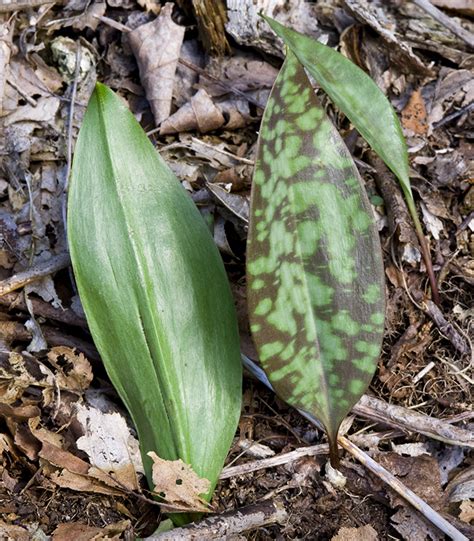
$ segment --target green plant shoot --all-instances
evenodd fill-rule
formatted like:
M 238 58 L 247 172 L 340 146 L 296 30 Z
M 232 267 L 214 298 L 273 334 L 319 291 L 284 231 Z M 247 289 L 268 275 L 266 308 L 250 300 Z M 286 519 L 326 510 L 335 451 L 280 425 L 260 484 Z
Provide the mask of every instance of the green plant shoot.
M 99 83 L 90 100 L 76 146 L 68 204 L 68 238 L 74 271 L 80 296 L 94 340 L 113 384 L 127 408 L 137 429 L 146 473 L 151 485 L 151 460 L 146 454 L 152 450 L 165 460 L 183 459 L 201 477 L 210 480 L 211 489 L 204 497 L 210 499 L 234 435 L 240 413 L 241 395 L 241 368 L 236 314 L 223 264 L 203 219 L 177 179 L 163 161 L 133 116 L 115 94 Z M 188 515 L 173 515 L 173 521 L 182 523 L 190 519 Z
M 342 420 L 367 387 L 374 373 L 381 347 L 384 321 L 384 286 L 381 250 L 371 208 L 356 167 L 347 148 L 321 107 L 302 66 L 289 50 L 286 59 L 274 85 L 262 120 L 252 189 L 251 216 L 247 250 L 247 269 L 249 314 L 252 332 L 262 365 L 277 393 L 287 402 L 316 416 L 325 426 L 330 443 L 332 465 L 338 465 L 337 434 Z

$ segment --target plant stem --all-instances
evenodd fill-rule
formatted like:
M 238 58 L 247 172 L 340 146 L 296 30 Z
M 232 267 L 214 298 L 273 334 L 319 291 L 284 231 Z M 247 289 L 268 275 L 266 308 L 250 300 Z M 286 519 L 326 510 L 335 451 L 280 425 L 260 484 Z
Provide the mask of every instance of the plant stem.
M 337 434 L 329 436 L 328 432 L 329 452 L 329 457 L 331 466 L 338 471 L 340 468 L 340 460 L 338 448 L 337 438 Z
M 425 264 L 432 293 L 432 301 L 438 306 L 440 306 L 440 300 L 438 286 L 434 272 L 429 249 L 417 212 L 412 194 L 405 193 L 405 197 L 408 209 L 413 220 L 417 236 L 419 240 L 422 257 Z

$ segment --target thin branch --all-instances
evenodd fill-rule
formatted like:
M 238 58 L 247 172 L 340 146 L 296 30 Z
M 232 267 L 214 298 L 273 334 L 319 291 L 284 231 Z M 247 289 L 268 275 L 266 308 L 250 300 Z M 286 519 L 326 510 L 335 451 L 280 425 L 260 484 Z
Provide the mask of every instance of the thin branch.
M 39 263 L 25 271 L 16 274 L 7 279 L 0 281 L 0 296 L 11 292 L 21 288 L 30 283 L 36 281 L 65 268 L 70 265 L 70 259 L 68 254 L 61 254 L 61 255 L 53 257 L 47 261 Z
M 221 480 L 249 473 L 263 469 L 274 467 L 292 462 L 306 456 L 314 456 L 329 453 L 329 446 L 326 444 L 322 444 L 313 446 L 303 447 L 287 453 L 283 453 L 273 457 L 253 461 L 234 466 L 224 468 L 220 476 L 220 480 Z
M 47 4 L 56 4 L 59 0 L 24 0 L 26 1 L 13 2 L 0 4 L 0 13 L 7 13 L 11 12 L 31 9 Z
M 287 520 L 288 516 L 286 510 L 280 502 L 272 500 L 250 505 L 240 509 L 230 511 L 219 515 L 209 517 L 197 523 L 193 523 L 183 527 L 174 529 L 168 532 L 150 536 L 144 539 L 144 541 L 194 541 L 199 539 L 208 541 L 234 538 L 238 534 L 273 524 L 282 524 Z
M 474 49 L 474 35 L 463 27 L 450 17 L 445 14 L 431 3 L 429 0 L 413 0 L 414 3 L 442 25 L 465 42 L 470 48 Z

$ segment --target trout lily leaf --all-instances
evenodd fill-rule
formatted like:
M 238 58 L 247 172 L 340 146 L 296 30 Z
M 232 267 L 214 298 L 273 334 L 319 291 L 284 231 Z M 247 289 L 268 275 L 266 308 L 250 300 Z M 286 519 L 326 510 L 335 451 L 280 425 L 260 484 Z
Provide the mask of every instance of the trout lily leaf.
M 351 155 L 338 133 L 325 114 L 300 63 L 293 52 L 289 51 L 275 83 L 265 110 L 260 132 L 251 201 L 251 215 L 247 251 L 247 269 L 249 314 L 252 332 L 262 365 L 277 393 L 287 402 L 316 416 L 325 426 L 331 446 L 331 462 L 337 466 L 337 431 L 342 420 L 367 387 L 374 373 L 381 347 L 384 319 L 384 286 L 381 250 L 371 207 Z
M 434 273 L 429 250 L 417 212 L 411 188 L 407 148 L 398 117 L 388 100 L 372 79 L 361 69 L 338 52 L 319 42 L 282 25 L 269 17 L 263 16 L 272 29 L 285 43 L 311 75 L 339 108 L 350 120 L 364 138 L 397 177 L 405 197 L 406 202 L 416 230 L 427 271 L 434 301 L 439 305 L 439 295 L 437 283 Z

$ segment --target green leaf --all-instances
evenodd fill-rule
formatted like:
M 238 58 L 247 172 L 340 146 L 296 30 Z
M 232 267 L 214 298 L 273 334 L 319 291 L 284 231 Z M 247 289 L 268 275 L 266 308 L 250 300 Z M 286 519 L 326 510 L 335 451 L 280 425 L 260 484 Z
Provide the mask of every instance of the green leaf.
M 398 178 L 414 223 L 430 282 L 434 301 L 439 305 L 439 296 L 437 283 L 434 273 L 429 250 L 417 212 L 410 184 L 407 148 L 398 117 L 388 100 L 372 79 L 361 69 L 338 52 L 319 42 L 284 26 L 269 17 L 262 15 L 273 30 L 293 52 L 301 63 L 316 80 L 321 87 L 348 118 L 373 149 Z
M 251 217 L 247 250 L 247 269 L 249 312 L 252 332 L 262 365 L 277 393 L 289 403 L 318 417 L 326 428 L 332 447 L 332 461 L 337 462 L 337 431 L 342 420 L 367 387 L 374 373 L 381 346 L 384 318 L 384 283 L 381 250 L 370 204 L 351 156 L 338 133 L 325 114 L 302 67 L 290 50 L 268 100 L 261 128 L 252 190 Z
M 151 461 L 147 453 L 154 450 L 162 459 L 174 460 L 179 458 L 191 466 L 198 475 L 211 480 L 210 498 L 232 441 L 240 414 L 241 394 L 241 368 L 236 314 L 223 264 L 207 228 L 196 207 L 150 142 L 133 116 L 114 93 L 99 83 L 89 103 L 76 146 L 68 204 L 68 237 L 72 261 L 80 296 L 94 340 L 112 382 L 127 408 L 137 429 L 145 468 L 151 486 Z
M 322 43 L 284 26 L 269 17 L 262 16 L 280 38 L 282 38 L 298 59 L 339 108 L 350 120 L 364 138 L 399 179 L 406 196 L 411 195 L 407 149 L 399 120 L 392 106 L 373 80 L 361 69 L 341 54 Z

